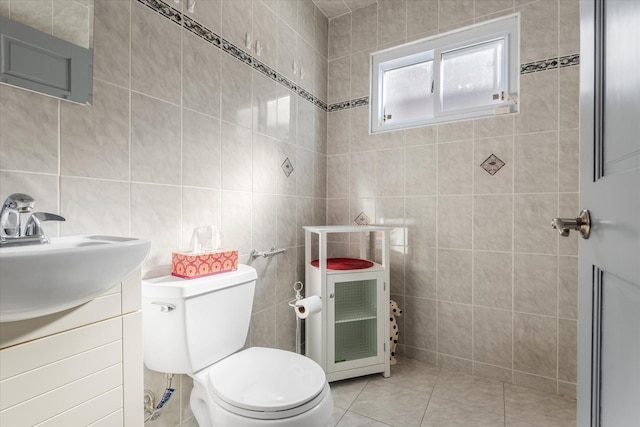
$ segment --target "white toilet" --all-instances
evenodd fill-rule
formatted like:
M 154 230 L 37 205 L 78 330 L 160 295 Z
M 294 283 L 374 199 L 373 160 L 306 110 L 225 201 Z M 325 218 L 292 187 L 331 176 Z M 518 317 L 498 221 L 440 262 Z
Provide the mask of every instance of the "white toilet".
M 236 271 L 190 280 L 169 276 L 142 281 L 144 361 L 149 369 L 160 372 L 186 374 L 193 378 L 194 386 L 190 399 L 191 408 L 200 427 L 219 426 L 230 427 L 285 426 L 289 427 L 326 426 L 330 421 L 333 411 L 333 400 L 325 374 L 321 367 L 309 358 L 292 352 L 275 349 L 254 347 L 235 353 L 244 346 L 251 318 L 253 297 L 257 275 L 254 268 L 241 264 Z

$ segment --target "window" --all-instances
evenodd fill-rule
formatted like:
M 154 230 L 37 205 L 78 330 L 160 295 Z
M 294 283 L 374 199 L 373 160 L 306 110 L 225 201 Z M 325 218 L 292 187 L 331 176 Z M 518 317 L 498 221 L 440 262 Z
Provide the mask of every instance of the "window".
M 519 13 L 374 53 L 371 57 L 371 75 L 370 120 L 372 133 L 475 118 L 518 111 L 519 73 Z

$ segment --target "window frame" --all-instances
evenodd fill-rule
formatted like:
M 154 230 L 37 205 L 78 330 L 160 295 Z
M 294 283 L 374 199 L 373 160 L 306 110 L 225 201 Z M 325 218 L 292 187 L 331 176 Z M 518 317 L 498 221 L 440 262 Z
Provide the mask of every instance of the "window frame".
M 509 15 L 387 49 L 372 53 L 370 57 L 370 99 L 369 130 L 371 134 L 448 122 L 492 116 L 498 114 L 515 113 L 519 111 L 518 95 L 519 91 L 520 45 L 520 12 Z M 485 43 L 504 38 L 504 62 L 502 66 L 507 90 L 503 102 L 486 106 L 475 107 L 444 112 L 442 108 L 442 89 L 441 85 L 442 65 L 442 55 L 455 50 Z M 383 77 L 385 71 L 428 61 L 433 61 L 433 92 L 434 100 L 433 117 L 387 123 L 383 118 L 384 112 L 383 98 Z

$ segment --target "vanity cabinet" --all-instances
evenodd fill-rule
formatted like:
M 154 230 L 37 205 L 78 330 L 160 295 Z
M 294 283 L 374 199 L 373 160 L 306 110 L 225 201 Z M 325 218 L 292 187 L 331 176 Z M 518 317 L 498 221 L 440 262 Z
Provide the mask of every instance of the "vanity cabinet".
M 318 295 L 323 300 L 321 313 L 311 315 L 305 319 L 305 339 L 306 355 L 316 361 L 326 371 L 328 382 L 381 372 L 386 378 L 390 375 L 389 344 L 389 290 L 390 284 L 389 239 L 390 228 L 379 226 L 305 226 L 305 296 Z M 367 260 L 379 252 L 379 262 L 371 261 L 371 267 L 361 269 L 334 270 L 327 267 L 327 239 L 334 233 L 360 233 L 360 259 Z M 311 264 L 317 258 L 317 267 Z
M 138 269 L 112 289 L 91 301 L 75 308 L 46 316 L 20 321 L 0 323 L 0 426 L 15 426 L 30 425 L 47 426 L 116 426 L 135 427 L 143 425 L 142 395 L 143 391 L 141 287 L 141 273 Z

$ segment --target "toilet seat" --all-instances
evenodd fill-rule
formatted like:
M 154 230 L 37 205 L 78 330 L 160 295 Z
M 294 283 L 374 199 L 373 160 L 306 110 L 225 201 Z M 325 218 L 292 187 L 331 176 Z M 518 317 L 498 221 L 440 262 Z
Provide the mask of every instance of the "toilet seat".
M 321 367 L 311 359 L 292 352 L 268 348 L 253 347 L 231 355 L 206 369 L 208 394 L 221 407 L 231 412 L 245 417 L 259 419 L 278 419 L 291 417 L 306 412 L 320 403 L 330 391 L 325 374 Z

